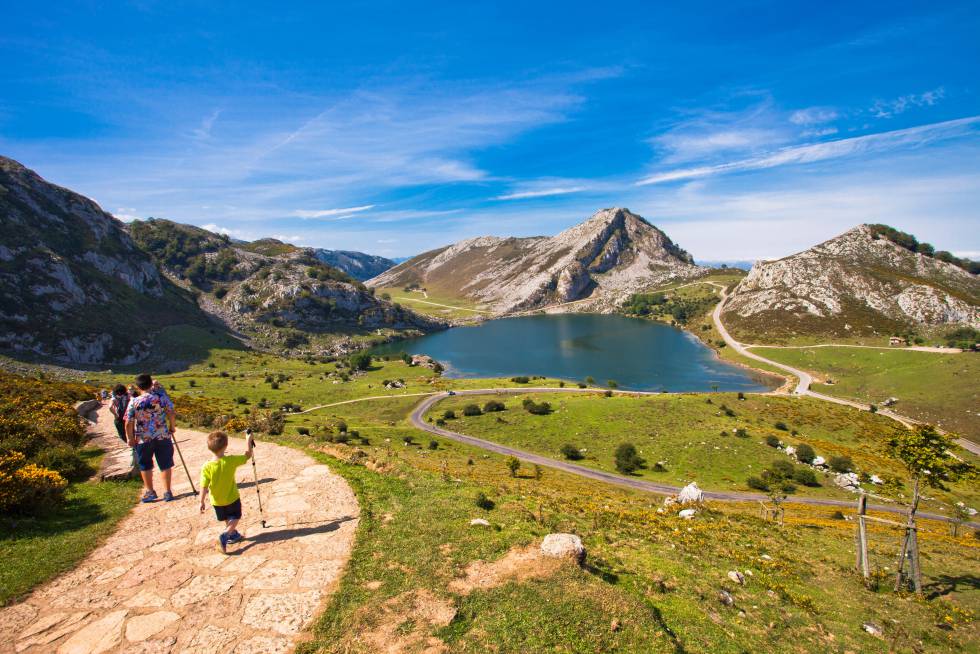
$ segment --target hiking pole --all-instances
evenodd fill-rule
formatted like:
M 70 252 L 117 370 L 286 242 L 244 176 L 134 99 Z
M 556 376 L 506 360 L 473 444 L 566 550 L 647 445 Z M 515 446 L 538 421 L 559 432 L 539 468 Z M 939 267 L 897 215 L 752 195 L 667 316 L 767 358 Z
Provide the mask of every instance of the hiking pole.
M 178 444 L 175 432 L 171 433 L 172 441 L 180 459 L 193 492 L 196 496 L 197 492 L 190 474 L 185 462 Z
M 254 450 L 255 444 L 252 438 L 250 429 L 246 429 L 245 431 L 247 438 L 252 440 L 252 448 L 253 450 L 251 460 L 253 471 L 254 483 L 257 496 L 262 528 L 267 528 L 266 522 L 264 516 L 259 488 L 259 483 L 256 466 Z

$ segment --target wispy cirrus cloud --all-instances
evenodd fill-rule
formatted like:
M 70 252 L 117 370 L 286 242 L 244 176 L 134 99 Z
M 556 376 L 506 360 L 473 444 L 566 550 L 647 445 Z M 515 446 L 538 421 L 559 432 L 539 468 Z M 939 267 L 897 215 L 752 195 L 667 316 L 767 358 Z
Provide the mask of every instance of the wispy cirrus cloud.
M 826 123 L 834 120 L 839 117 L 839 113 L 834 109 L 830 107 L 810 107 L 805 109 L 795 111 L 790 114 L 789 121 L 794 124 L 804 126 L 816 125 Z
M 557 186 L 532 190 L 519 191 L 497 196 L 493 199 L 500 200 L 512 200 L 527 199 L 563 195 L 581 192 L 588 189 L 584 186 Z
M 872 105 L 871 110 L 872 115 L 877 118 L 889 118 L 903 113 L 911 108 L 935 105 L 945 97 L 945 88 L 941 86 L 919 94 L 909 94 L 890 100 L 878 100 Z
M 787 165 L 811 163 L 860 154 L 903 148 L 919 147 L 936 141 L 975 134 L 975 127 L 980 121 L 980 115 L 925 125 L 910 128 L 818 143 L 786 147 L 763 155 L 719 164 L 688 167 L 655 173 L 635 182 L 639 186 L 706 177 L 735 172 L 764 169 Z
M 345 208 L 337 208 L 317 210 L 296 210 L 291 215 L 305 219 L 315 219 L 335 217 L 340 217 L 344 218 L 351 217 L 355 214 L 373 209 L 376 205 L 372 204 Z

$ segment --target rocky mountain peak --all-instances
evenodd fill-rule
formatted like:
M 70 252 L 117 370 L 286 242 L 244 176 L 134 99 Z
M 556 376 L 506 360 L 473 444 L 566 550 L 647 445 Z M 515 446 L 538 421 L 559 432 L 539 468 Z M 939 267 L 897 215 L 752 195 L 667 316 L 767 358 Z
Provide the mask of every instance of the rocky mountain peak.
M 589 309 L 609 310 L 626 295 L 674 279 L 695 277 L 703 273 L 688 254 L 676 245 L 660 230 L 626 208 L 615 207 L 598 211 L 588 219 L 551 237 L 505 238 L 489 236 L 468 239 L 412 259 L 369 281 L 374 287 L 393 287 L 418 284 L 489 306 L 497 312 L 507 313 L 589 300 Z

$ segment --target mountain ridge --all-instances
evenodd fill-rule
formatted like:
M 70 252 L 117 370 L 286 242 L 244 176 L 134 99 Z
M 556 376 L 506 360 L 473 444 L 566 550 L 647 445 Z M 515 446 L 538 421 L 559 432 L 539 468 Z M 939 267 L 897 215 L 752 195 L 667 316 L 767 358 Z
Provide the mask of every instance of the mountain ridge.
M 938 328 L 948 325 L 980 326 L 980 280 L 961 266 L 914 251 L 881 236 L 875 225 L 863 224 L 805 250 L 773 261 L 757 262 L 747 276 L 734 288 L 725 308 L 724 319 L 743 334 L 785 337 L 809 333 L 818 333 L 841 337 L 883 333 L 904 333 L 909 330 Z
M 630 294 L 665 282 L 702 276 L 706 270 L 694 264 L 691 256 L 672 242 L 666 234 L 626 208 L 615 207 L 598 211 L 588 219 L 553 236 L 515 237 L 482 236 L 471 238 L 421 254 L 368 281 L 368 285 L 377 288 L 422 285 L 481 304 L 502 315 L 585 300 L 593 310 L 611 311 L 617 303 Z

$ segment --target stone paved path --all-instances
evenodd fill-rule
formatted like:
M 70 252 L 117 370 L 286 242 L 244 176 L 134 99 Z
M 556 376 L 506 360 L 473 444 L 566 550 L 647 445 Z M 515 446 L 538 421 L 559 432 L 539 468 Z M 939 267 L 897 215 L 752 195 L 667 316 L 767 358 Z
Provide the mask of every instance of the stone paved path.
M 291 651 L 334 588 L 352 548 L 358 513 L 357 501 L 345 481 L 300 452 L 260 441 L 255 449 L 267 528 L 261 528 L 250 466 L 239 468 L 238 477 L 245 515 L 239 528 L 246 538 L 223 556 L 215 547 L 221 529 L 211 510 L 202 515 L 178 460 L 174 472 L 176 502 L 137 505 L 115 533 L 76 568 L 35 590 L 22 602 L 0 610 L 0 653 L 100 654 L 104 652 L 273 654 Z M 197 477 L 202 463 L 209 457 L 202 432 L 178 429 L 177 438 L 191 472 Z M 111 416 L 103 409 L 93 430 L 113 430 Z M 232 454 L 244 451 L 244 441 L 234 439 L 228 448 Z

